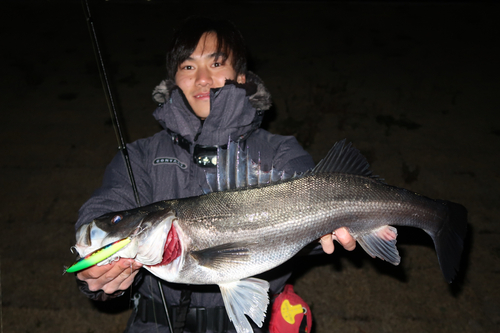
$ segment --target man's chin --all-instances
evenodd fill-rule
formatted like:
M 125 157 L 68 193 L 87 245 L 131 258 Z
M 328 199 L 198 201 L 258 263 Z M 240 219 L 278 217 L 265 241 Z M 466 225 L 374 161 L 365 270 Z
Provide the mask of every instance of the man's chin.
M 208 116 L 210 112 L 209 110 L 204 110 L 196 109 L 198 110 L 193 110 L 197 117 L 198 116 L 201 120 L 205 120 Z

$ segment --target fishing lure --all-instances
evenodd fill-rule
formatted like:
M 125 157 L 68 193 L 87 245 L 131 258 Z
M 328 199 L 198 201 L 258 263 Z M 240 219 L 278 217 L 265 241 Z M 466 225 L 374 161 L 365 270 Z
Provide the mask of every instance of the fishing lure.
M 131 236 L 126 238 L 122 239 L 106 245 L 98 249 L 84 257 L 78 260 L 72 265 L 68 268 L 67 268 L 65 272 L 70 273 L 76 272 L 85 269 L 94 265 L 108 258 L 120 250 L 124 247 L 131 242 Z

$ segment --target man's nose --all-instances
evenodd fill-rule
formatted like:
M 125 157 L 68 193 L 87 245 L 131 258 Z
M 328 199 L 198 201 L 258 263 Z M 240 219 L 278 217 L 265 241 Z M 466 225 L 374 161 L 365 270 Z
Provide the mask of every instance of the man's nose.
M 204 68 L 200 68 L 197 72 L 196 83 L 197 85 L 204 86 L 211 85 L 213 84 L 213 80 L 208 70 Z

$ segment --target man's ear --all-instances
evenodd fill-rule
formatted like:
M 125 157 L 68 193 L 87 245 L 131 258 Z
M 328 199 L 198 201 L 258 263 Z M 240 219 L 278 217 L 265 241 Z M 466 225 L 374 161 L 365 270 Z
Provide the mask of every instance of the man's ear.
M 245 74 L 239 74 L 237 77 L 236 81 L 238 82 L 236 83 L 242 84 L 246 83 L 246 78 Z

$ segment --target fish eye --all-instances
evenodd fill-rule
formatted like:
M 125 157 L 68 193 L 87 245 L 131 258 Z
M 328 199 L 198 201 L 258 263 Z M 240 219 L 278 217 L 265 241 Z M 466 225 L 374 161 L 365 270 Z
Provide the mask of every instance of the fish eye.
M 117 215 L 113 217 L 111 221 L 115 224 L 121 221 L 122 220 L 122 216 L 121 215 Z

